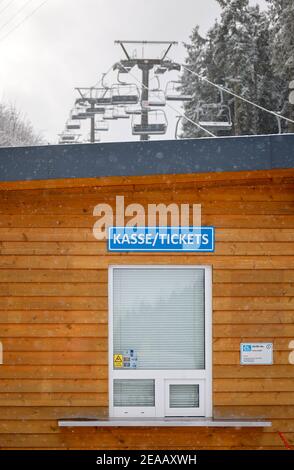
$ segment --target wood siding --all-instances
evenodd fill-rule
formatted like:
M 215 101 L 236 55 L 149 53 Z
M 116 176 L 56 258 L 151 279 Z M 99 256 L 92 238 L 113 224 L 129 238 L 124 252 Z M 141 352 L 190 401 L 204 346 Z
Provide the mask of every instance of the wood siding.
M 294 336 L 294 184 L 293 171 L 256 173 L 231 178 L 227 175 L 205 178 L 200 176 L 111 179 L 77 187 L 53 187 L 52 182 L 39 184 L 39 189 L 0 190 L 0 338 L 4 351 L 4 364 L 0 366 L 0 448 L 20 448 L 151 449 L 250 448 L 279 449 L 285 448 L 278 433 L 282 431 L 290 444 L 294 445 L 294 366 L 289 363 L 289 344 Z M 107 345 L 108 327 L 107 268 L 114 264 L 205 264 L 213 266 L 213 396 L 214 416 L 218 418 L 259 418 L 272 420 L 274 426 L 264 429 L 148 428 L 64 429 L 58 427 L 58 419 L 106 417 L 108 402 L 108 368 Z M 137 202 L 145 207 L 152 202 L 202 204 L 202 224 L 216 226 L 216 250 L 214 254 L 109 254 L 104 243 L 94 239 L 92 229 L 96 219 L 92 214 L 96 204 L 105 202 L 115 206 L 115 195 L 124 195 L 126 204 Z M 240 366 L 239 347 L 242 341 L 274 341 L 274 366 Z

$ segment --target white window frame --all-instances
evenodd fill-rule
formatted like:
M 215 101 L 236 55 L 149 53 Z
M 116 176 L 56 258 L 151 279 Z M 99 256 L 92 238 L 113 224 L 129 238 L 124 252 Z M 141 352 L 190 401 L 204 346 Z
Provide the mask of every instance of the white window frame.
M 211 266 L 203 265 L 137 265 L 113 265 L 109 266 L 108 287 L 108 299 L 109 313 L 108 326 L 109 392 L 109 417 L 127 417 L 131 418 L 146 417 L 163 417 L 167 416 L 166 391 L 166 385 L 167 381 L 177 381 L 177 383 L 183 383 L 187 381 L 197 382 L 199 380 L 205 384 L 204 414 L 200 415 L 211 419 L 213 406 L 212 401 L 212 270 Z M 205 370 L 137 370 L 113 369 L 113 272 L 118 269 L 141 269 L 145 270 L 150 269 L 197 269 L 204 270 L 205 281 Z M 146 407 L 138 409 L 134 407 L 123 408 L 119 407 L 114 407 L 113 400 L 113 379 L 147 379 L 155 379 L 155 407 Z
M 165 417 L 188 416 L 190 417 L 195 416 L 205 416 L 205 381 L 200 379 L 189 380 L 177 379 L 169 379 L 165 381 Z M 184 384 L 195 385 L 199 385 L 199 407 L 195 408 L 170 408 L 170 402 L 169 389 L 170 385 L 186 385 Z

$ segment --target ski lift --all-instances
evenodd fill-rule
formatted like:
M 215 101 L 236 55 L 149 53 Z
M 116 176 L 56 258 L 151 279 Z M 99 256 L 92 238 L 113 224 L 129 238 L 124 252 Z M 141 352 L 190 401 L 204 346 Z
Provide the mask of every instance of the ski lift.
M 64 141 L 68 140 L 69 141 L 75 141 L 76 137 L 73 135 L 63 135 L 62 137 L 61 135 L 61 140 Z
M 212 131 L 230 131 L 232 128 L 232 122 L 230 106 L 224 103 L 223 91 L 220 90 L 220 103 L 207 103 L 199 102 L 197 109 L 197 121 L 199 125 L 205 128 Z
M 71 114 L 71 120 L 74 121 L 80 120 L 78 113 L 75 111 L 74 110 Z
M 104 114 L 103 119 L 107 121 L 116 120 L 119 118 L 115 117 L 114 113 L 114 109 L 113 108 L 109 108 L 107 109 L 106 110 Z
M 68 120 L 66 125 L 73 124 L 71 125 L 77 124 L 75 125 L 80 126 L 80 124 L 79 111 L 75 108 L 73 108 L 70 113 L 70 116 Z
M 162 66 L 158 66 L 155 70 L 154 74 L 155 73 L 157 75 L 162 75 L 166 73 L 168 69 L 166 67 Z
M 78 107 L 83 107 L 90 106 L 91 103 L 90 102 L 88 98 L 77 98 L 75 101 L 75 105 Z
M 165 94 L 163 90 L 158 90 L 154 89 L 156 90 L 150 90 L 149 94 L 149 98 L 148 100 L 149 106 L 154 107 L 164 107 L 166 104 L 166 99 Z
M 78 140 L 80 136 L 76 134 L 65 132 L 59 135 L 59 144 L 71 144 L 78 143 Z
M 86 108 L 86 114 L 89 116 L 93 116 L 97 114 L 104 114 L 105 112 L 105 107 L 98 107 L 92 106 L 94 107 Z
M 87 143 L 97 143 L 101 142 L 101 137 L 99 133 L 95 132 L 95 135 L 94 142 L 91 142 L 91 135 L 89 134 L 88 136 Z M 96 129 L 95 130 L 96 132 Z
M 232 124 L 230 107 L 226 104 L 221 105 L 210 103 L 212 104 L 202 104 L 198 107 L 197 112 L 197 121 L 199 125 L 209 130 L 214 131 L 230 131 L 232 128 Z
M 167 118 L 165 112 L 162 110 L 149 110 L 145 112 L 147 112 L 148 118 L 148 122 L 149 123 L 145 124 L 141 122 L 142 117 L 139 118 L 137 115 L 133 115 L 132 130 L 132 135 L 163 135 L 166 133 L 168 124 Z
M 98 132 L 104 131 L 108 131 L 109 129 L 109 123 L 104 121 L 105 120 L 98 120 L 97 122 L 96 120 L 95 127 L 95 131 L 100 131 Z
M 87 115 L 83 106 L 78 106 L 72 111 L 71 116 L 71 120 L 74 121 L 78 120 L 78 121 L 82 120 L 87 119 L 88 116 Z
M 102 87 L 104 88 L 99 88 L 95 90 L 96 94 L 96 95 L 93 101 L 94 101 L 95 104 L 99 106 L 104 106 L 111 105 L 112 103 L 112 99 L 111 90 L 108 88 Z
M 131 71 L 132 67 L 133 66 L 126 65 L 120 64 L 122 63 L 117 63 L 115 66 L 115 67 L 118 71 L 118 73 L 123 74 L 127 74 Z
M 81 126 L 80 121 L 76 119 L 68 119 L 66 123 L 66 130 L 80 130 Z
M 60 139 L 58 143 L 60 144 L 58 145 L 67 144 L 71 144 L 75 143 L 69 140 L 61 139 Z
M 142 108 L 137 106 L 130 106 L 125 108 L 125 113 L 128 115 L 141 115 L 142 113 Z
M 171 81 L 167 83 L 165 92 L 166 100 L 171 101 L 180 101 L 184 102 L 191 101 L 192 99 L 192 95 L 184 94 L 180 94 L 179 91 L 179 87 L 181 83 L 178 81 Z
M 140 94 L 137 85 L 133 84 L 121 83 L 117 83 L 119 84 L 114 84 L 111 89 L 112 103 L 114 105 L 133 105 L 138 103 L 139 102 Z
M 130 117 L 130 115 L 126 114 L 125 109 L 124 107 L 117 107 L 113 109 L 113 117 L 116 119 L 129 119 Z
M 148 106 L 153 107 L 159 107 L 164 106 L 166 105 L 166 101 L 165 92 L 161 89 L 160 85 L 160 81 L 158 77 L 158 76 L 153 77 L 157 80 L 157 87 L 154 88 L 149 91 Z
M 79 142 L 63 139 L 60 141 L 59 140 L 59 145 L 60 145 L 64 144 L 62 145 L 68 144 L 72 145 L 77 143 Z

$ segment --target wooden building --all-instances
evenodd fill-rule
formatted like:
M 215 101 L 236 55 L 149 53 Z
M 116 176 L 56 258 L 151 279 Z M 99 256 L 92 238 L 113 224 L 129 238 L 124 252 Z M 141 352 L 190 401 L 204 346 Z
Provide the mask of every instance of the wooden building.
M 294 444 L 294 362 L 291 358 L 294 342 L 294 135 L 231 138 L 6 149 L 0 149 L 0 339 L 3 350 L 3 363 L 0 367 L 0 449 L 281 449 Z M 175 282 L 174 269 L 199 268 L 212 276 L 212 286 L 208 286 L 204 296 L 212 307 L 212 339 L 205 338 L 207 376 L 189 375 L 186 365 L 193 356 L 194 342 L 183 344 L 191 326 L 181 330 L 187 316 L 178 321 L 180 339 L 172 344 L 173 309 L 170 303 L 157 310 L 158 317 L 165 310 L 165 320 L 159 338 L 157 322 L 158 366 L 154 376 L 160 381 L 160 363 L 164 364 L 164 347 L 171 348 L 170 369 L 164 379 L 172 383 L 175 403 L 186 393 L 185 387 L 176 389 L 177 384 L 195 385 L 198 379 L 206 381 L 201 393 L 207 409 L 192 418 L 176 404 L 177 413 L 157 411 L 163 403 L 149 403 L 150 414 L 141 411 L 142 402 L 132 409 L 132 390 L 127 398 L 129 408 L 124 419 L 123 392 L 117 405 L 122 413 L 109 416 L 113 372 L 112 349 L 109 334 L 110 304 L 126 304 L 133 289 L 124 289 L 115 301 L 109 298 L 116 290 L 108 284 L 110 266 L 118 268 L 126 266 L 137 275 L 136 265 L 145 273 L 159 269 L 158 283 L 160 283 L 160 268 L 171 274 L 171 283 Z M 113 253 L 108 251 L 106 241 L 97 241 L 92 232 L 97 218 L 92 214 L 97 204 L 106 203 L 114 208 L 117 195 L 125 197 L 125 204 L 138 203 L 147 209 L 147 204 L 202 204 L 202 226 L 215 226 L 215 251 L 211 253 Z M 241 343 L 273 343 L 273 365 L 240 364 L 240 347 Z M 131 370 L 130 380 L 139 373 L 147 403 L 153 393 L 166 397 L 165 390 L 147 390 L 153 376 L 148 365 L 141 370 Z M 128 330 L 140 337 L 140 326 L 133 317 Z M 184 374 L 173 376 L 173 365 L 176 361 L 178 371 L 183 363 Z M 188 294 L 183 300 L 182 313 L 191 308 Z M 155 362 L 154 346 L 149 348 L 150 364 Z M 145 321 L 154 314 L 149 305 L 144 315 Z M 130 286 L 131 278 L 121 279 L 122 285 Z M 171 324 L 166 317 L 166 309 L 171 311 Z M 150 342 L 155 333 L 149 330 Z M 116 380 L 125 373 L 122 368 Z M 142 319 L 141 328 L 148 328 Z M 179 297 L 172 297 L 174 305 Z

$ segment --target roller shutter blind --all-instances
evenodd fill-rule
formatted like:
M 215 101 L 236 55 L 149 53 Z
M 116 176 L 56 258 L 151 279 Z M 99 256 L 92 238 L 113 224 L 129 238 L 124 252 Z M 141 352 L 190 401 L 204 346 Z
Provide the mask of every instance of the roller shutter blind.
M 155 407 L 155 380 L 140 380 L 142 379 L 134 380 L 131 379 L 127 380 L 114 379 L 114 406 L 123 407 L 129 406 L 134 407 Z
M 205 369 L 204 292 L 205 278 L 203 269 L 165 268 L 143 269 L 134 268 L 114 269 L 113 288 L 113 354 L 121 354 L 130 349 L 134 349 L 137 355 L 137 369 L 148 369 L 152 370 L 167 369 Z
M 189 384 L 174 384 L 169 386 L 170 388 L 169 401 L 170 399 L 170 408 L 192 408 L 199 407 L 199 385 Z

